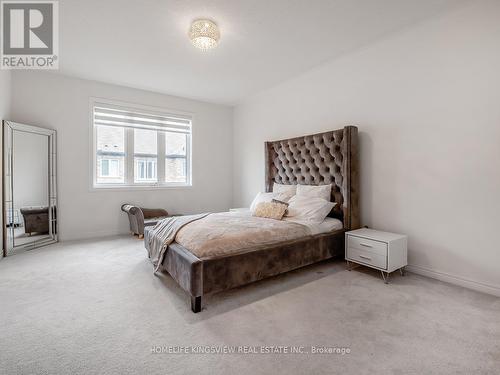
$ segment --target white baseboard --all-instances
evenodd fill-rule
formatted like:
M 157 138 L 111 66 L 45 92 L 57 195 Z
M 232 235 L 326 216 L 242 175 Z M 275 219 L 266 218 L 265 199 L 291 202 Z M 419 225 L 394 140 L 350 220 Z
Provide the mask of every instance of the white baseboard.
M 500 297 L 500 286 L 491 285 L 475 281 L 458 276 L 453 275 L 446 273 L 433 270 L 424 267 L 413 265 L 409 265 L 405 268 L 410 272 L 449 283 L 460 286 L 470 289 L 488 294 L 494 295 Z

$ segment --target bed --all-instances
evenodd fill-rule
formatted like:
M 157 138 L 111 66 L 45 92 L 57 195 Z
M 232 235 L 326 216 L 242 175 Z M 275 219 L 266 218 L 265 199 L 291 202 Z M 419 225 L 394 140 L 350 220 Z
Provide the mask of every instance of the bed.
M 274 183 L 289 185 L 317 185 L 332 184 L 331 200 L 337 203 L 329 215 L 331 223 L 338 223 L 328 228 L 305 228 L 294 227 L 277 220 L 245 217 L 245 213 L 222 213 L 209 215 L 183 226 L 177 233 L 174 241 L 168 247 L 157 268 L 168 273 L 191 298 L 191 308 L 194 314 L 202 310 L 202 296 L 229 289 L 283 273 L 327 259 L 344 256 L 344 232 L 359 228 L 359 179 L 357 126 L 348 126 L 337 130 L 283 140 L 265 142 L 265 190 L 270 193 Z M 246 247 L 227 240 L 241 227 L 248 228 L 243 231 L 247 238 Z M 152 230 L 148 229 L 144 235 L 147 249 Z M 252 241 L 254 236 L 267 236 L 268 241 Z M 204 251 L 209 240 L 217 251 Z M 271 227 L 277 227 L 276 231 L 265 233 Z M 212 234 L 219 232 L 224 235 Z

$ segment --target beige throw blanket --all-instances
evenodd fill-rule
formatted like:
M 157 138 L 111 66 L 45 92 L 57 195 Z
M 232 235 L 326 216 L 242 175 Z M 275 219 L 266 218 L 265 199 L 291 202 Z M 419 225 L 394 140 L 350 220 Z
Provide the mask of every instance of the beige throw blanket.
M 157 223 L 152 230 L 145 232 L 145 244 L 148 251 L 149 258 L 155 267 L 154 272 L 156 273 L 163 261 L 164 257 L 169 245 L 174 241 L 179 230 L 186 225 L 209 215 L 207 212 L 203 214 L 180 216 L 167 218 Z
M 194 221 L 180 229 L 176 236 L 175 241 L 200 259 L 207 259 L 222 256 L 231 255 L 250 250 L 259 246 L 269 245 L 283 241 L 293 240 L 306 237 L 312 234 L 307 226 L 295 222 L 257 217 L 246 214 L 223 212 L 211 214 L 200 220 Z

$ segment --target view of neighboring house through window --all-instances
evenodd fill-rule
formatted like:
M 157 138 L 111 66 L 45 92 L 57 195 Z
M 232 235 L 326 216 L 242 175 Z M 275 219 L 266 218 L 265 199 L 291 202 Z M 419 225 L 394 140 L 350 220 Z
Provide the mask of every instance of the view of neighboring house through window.
M 165 165 L 165 172 L 166 182 L 182 183 L 186 181 L 187 171 L 187 138 L 186 134 L 172 133 L 167 133 L 165 136 L 165 152 L 166 156 Z
M 94 170 L 94 187 L 133 186 L 185 186 L 191 184 L 191 120 L 189 116 L 166 114 L 159 114 L 155 111 L 138 110 L 110 104 L 95 103 L 93 110 L 94 144 L 95 149 Z
M 134 172 L 135 182 L 157 182 L 157 153 L 158 149 L 157 140 L 158 136 L 157 131 L 140 129 L 134 129 L 134 162 L 135 168 Z
M 96 133 L 97 145 L 96 149 L 97 163 L 97 183 L 103 183 L 107 184 L 114 183 L 124 183 L 125 141 L 125 132 L 123 128 L 104 126 L 96 126 Z
M 106 177 L 119 178 L 120 176 L 120 160 L 118 159 L 101 159 L 101 163 L 100 176 L 102 177 Z

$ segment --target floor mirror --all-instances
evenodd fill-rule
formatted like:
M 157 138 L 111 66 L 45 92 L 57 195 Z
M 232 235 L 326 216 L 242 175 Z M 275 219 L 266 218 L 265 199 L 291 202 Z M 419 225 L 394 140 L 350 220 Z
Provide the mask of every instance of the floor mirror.
M 49 129 L 3 120 L 3 256 L 11 255 L 21 251 L 33 249 L 42 246 L 57 242 L 57 202 L 56 179 L 56 131 Z

